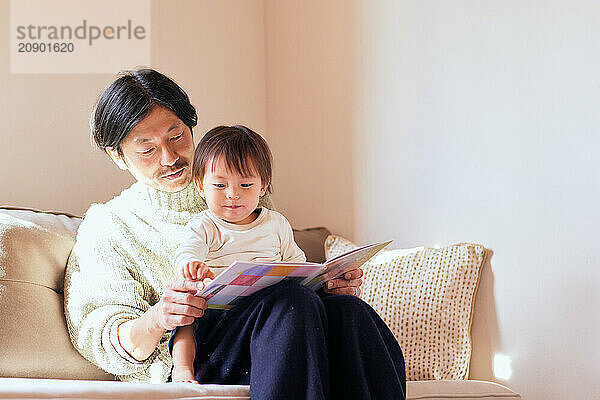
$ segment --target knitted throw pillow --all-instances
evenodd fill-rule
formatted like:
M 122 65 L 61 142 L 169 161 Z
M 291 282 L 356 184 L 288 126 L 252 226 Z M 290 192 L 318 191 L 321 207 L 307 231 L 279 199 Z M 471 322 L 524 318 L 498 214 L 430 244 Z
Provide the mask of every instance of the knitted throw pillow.
M 477 244 L 463 243 L 440 248 L 420 248 L 382 251 L 365 264 L 361 298 L 372 306 L 387 324 L 400 344 L 405 358 L 407 380 L 456 379 L 465 379 L 468 374 L 471 351 L 470 331 L 474 299 L 479 280 L 480 272 L 486 257 L 485 247 Z M 326 258 L 329 259 L 358 246 L 348 240 L 335 235 L 329 235 L 325 243 Z

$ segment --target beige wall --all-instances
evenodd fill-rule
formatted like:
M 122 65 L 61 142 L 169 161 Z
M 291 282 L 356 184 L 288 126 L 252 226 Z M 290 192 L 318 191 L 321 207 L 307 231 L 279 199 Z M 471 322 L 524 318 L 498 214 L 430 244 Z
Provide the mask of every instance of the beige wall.
M 5 167 L 0 169 L 0 204 L 59 210 L 82 214 L 91 203 L 106 201 L 133 182 L 132 178 L 112 164 L 105 155 L 90 145 L 88 116 L 97 98 L 116 75 L 98 74 L 10 74 L 9 57 L 3 57 L 0 66 L 0 125 L 2 129 L 0 157 Z M 266 129 L 265 42 L 263 0 L 225 1 L 205 1 L 185 0 L 161 1 L 153 0 L 151 10 L 152 66 L 170 76 L 186 90 L 197 110 L 199 123 L 195 131 L 196 139 L 215 124 L 245 123 L 263 133 Z M 10 0 L 0 0 L 0 53 L 9 55 Z M 124 70 L 135 66 L 123 65 Z
M 600 83 L 600 8 L 597 1 L 452 1 L 342 1 L 266 2 L 268 131 L 280 154 L 279 177 L 283 191 L 278 205 L 295 218 L 297 226 L 321 222 L 361 243 L 392 238 L 396 247 L 431 246 L 467 241 L 479 242 L 494 250 L 485 290 L 494 294 L 495 309 L 488 321 L 497 326 L 485 346 L 512 359 L 513 376 L 505 381 L 492 377 L 490 365 L 473 365 L 471 378 L 491 378 L 515 389 L 531 400 L 591 399 L 600 397 L 597 379 L 600 356 L 600 275 L 597 258 L 597 231 L 600 226 L 600 161 L 594 154 L 600 146 L 599 125 Z
M 339 234 L 354 235 L 355 184 L 354 175 L 354 144 L 352 139 L 355 135 L 354 106 L 357 99 L 355 92 L 357 84 L 357 15 L 351 1 L 270 1 L 266 3 L 267 39 L 267 93 L 268 133 L 275 159 L 275 197 L 278 206 L 296 227 L 324 225 L 335 229 Z

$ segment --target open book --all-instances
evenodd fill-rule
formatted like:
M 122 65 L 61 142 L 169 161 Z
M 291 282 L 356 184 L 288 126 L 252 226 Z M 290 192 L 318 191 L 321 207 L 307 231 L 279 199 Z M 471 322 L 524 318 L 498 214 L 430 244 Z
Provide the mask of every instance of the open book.
M 247 262 L 235 261 L 203 289 L 198 291 L 195 295 L 207 298 L 208 308 L 219 309 L 229 309 L 242 299 L 264 288 L 285 280 L 292 280 L 315 290 L 320 289 L 328 280 L 342 276 L 346 272 L 358 268 L 391 242 L 391 241 L 372 244 L 357 248 L 329 260 L 322 264 L 315 263 L 259 262 Z

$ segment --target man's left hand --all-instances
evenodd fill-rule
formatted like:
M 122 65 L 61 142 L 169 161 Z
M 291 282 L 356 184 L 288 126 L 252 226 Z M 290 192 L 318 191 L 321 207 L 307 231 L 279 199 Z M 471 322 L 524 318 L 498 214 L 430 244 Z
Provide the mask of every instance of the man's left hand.
M 360 286 L 362 283 L 363 270 L 359 268 L 359 269 L 352 270 L 347 272 L 342 276 L 338 278 L 327 281 L 324 288 L 325 293 L 334 294 L 338 294 L 360 296 L 361 292 Z

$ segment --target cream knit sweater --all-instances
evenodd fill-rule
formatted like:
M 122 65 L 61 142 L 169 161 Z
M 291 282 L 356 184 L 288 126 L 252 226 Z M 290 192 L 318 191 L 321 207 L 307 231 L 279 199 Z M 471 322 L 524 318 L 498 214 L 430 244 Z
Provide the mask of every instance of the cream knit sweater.
M 165 333 L 154 353 L 144 361 L 137 361 L 126 353 L 118 342 L 117 327 L 122 322 L 139 317 L 158 301 L 167 283 L 177 279 L 171 264 L 175 251 L 181 241 L 185 226 L 193 216 L 206 209 L 206 203 L 191 184 L 181 191 L 172 193 L 160 191 L 138 182 L 105 204 L 93 204 L 87 211 L 78 231 L 76 241 L 68 261 L 65 276 L 65 312 L 67 324 L 73 345 L 85 358 L 123 381 L 166 382 L 172 363 L 167 346 L 170 332 Z M 260 201 L 259 206 L 273 208 L 269 196 Z

